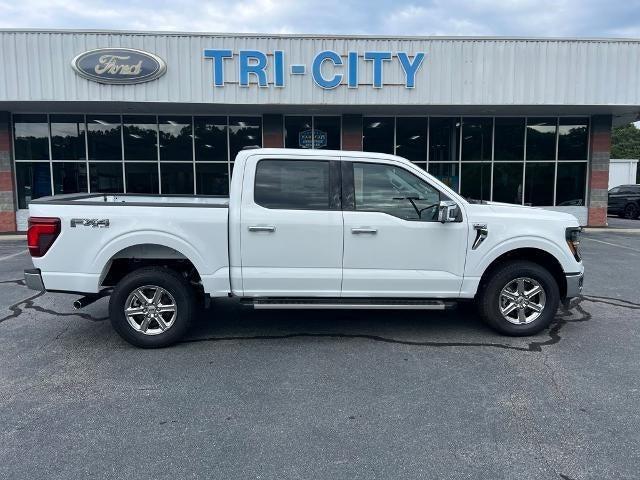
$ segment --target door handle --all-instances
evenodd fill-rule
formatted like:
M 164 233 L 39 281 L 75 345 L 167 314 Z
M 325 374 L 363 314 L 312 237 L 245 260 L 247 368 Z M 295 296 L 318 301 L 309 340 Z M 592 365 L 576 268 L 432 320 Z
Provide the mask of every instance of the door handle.
M 249 228 L 247 229 L 252 232 L 275 232 L 275 226 L 264 226 L 255 225 L 247 227 Z
M 368 227 L 360 227 L 358 228 L 352 228 L 352 234 L 375 234 L 377 233 L 377 229 Z

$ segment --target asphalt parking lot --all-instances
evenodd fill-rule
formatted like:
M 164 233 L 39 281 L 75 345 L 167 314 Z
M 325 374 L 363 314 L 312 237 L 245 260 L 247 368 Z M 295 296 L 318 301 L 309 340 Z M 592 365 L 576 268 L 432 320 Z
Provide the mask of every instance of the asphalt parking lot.
M 584 235 L 583 254 L 587 271 L 584 296 L 569 309 L 561 309 L 553 326 L 536 337 L 512 338 L 495 335 L 466 307 L 439 314 L 396 312 L 256 312 L 228 301 L 206 312 L 187 341 L 170 349 L 142 350 L 129 346 L 115 334 L 107 320 L 106 298 L 77 313 L 70 305 L 75 296 L 32 293 L 21 284 L 22 270 L 31 264 L 23 241 L 0 240 L 0 478 L 119 478 L 400 479 L 424 478 L 515 479 L 638 479 L 640 473 L 640 233 L 601 230 Z M 640 221 L 628 225 L 640 228 Z

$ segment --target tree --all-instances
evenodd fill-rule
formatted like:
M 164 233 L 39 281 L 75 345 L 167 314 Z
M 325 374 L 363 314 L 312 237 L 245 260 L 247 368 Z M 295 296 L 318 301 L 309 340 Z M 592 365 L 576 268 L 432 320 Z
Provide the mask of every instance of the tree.
M 640 129 L 636 128 L 634 124 L 630 124 L 618 127 L 617 127 L 612 130 L 612 137 L 611 158 L 622 159 L 640 159 Z

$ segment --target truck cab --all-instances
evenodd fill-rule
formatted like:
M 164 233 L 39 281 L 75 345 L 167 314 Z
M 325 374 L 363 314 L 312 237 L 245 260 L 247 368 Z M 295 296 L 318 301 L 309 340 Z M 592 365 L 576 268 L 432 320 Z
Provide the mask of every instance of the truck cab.
M 475 300 L 483 317 L 500 333 L 525 336 L 544 329 L 553 318 L 559 302 L 580 294 L 584 269 L 578 251 L 580 226 L 572 215 L 516 205 L 468 201 L 417 166 L 397 156 L 366 152 L 277 149 L 253 149 L 240 152 L 236 158 L 229 197 L 222 199 L 91 195 L 37 200 L 30 204 L 31 223 L 29 243 L 36 269 L 27 273 L 27 282 L 37 288 L 88 293 L 87 300 L 110 293 L 110 315 L 115 328 L 127 340 L 139 346 L 164 346 L 179 340 L 188 327 L 196 298 L 234 296 L 259 308 L 348 308 L 353 309 L 382 308 L 445 309 L 456 301 Z M 41 237 L 36 235 L 42 218 L 57 219 L 58 234 L 47 236 L 48 248 L 40 249 Z M 71 271 L 64 261 L 78 245 L 86 245 Z

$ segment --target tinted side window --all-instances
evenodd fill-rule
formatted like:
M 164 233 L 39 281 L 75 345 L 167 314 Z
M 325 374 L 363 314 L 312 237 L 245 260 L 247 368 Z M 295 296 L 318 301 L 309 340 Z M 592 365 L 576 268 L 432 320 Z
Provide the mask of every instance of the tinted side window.
M 254 192 L 254 199 L 257 204 L 267 208 L 282 209 L 297 209 L 326 210 L 330 209 L 330 161 L 284 160 L 262 160 L 257 163 Z
M 404 169 L 397 166 L 367 163 L 353 163 L 354 173 L 355 211 L 372 211 L 381 212 L 407 220 L 436 221 L 438 213 L 438 204 L 440 200 L 440 192 L 426 182 Z

